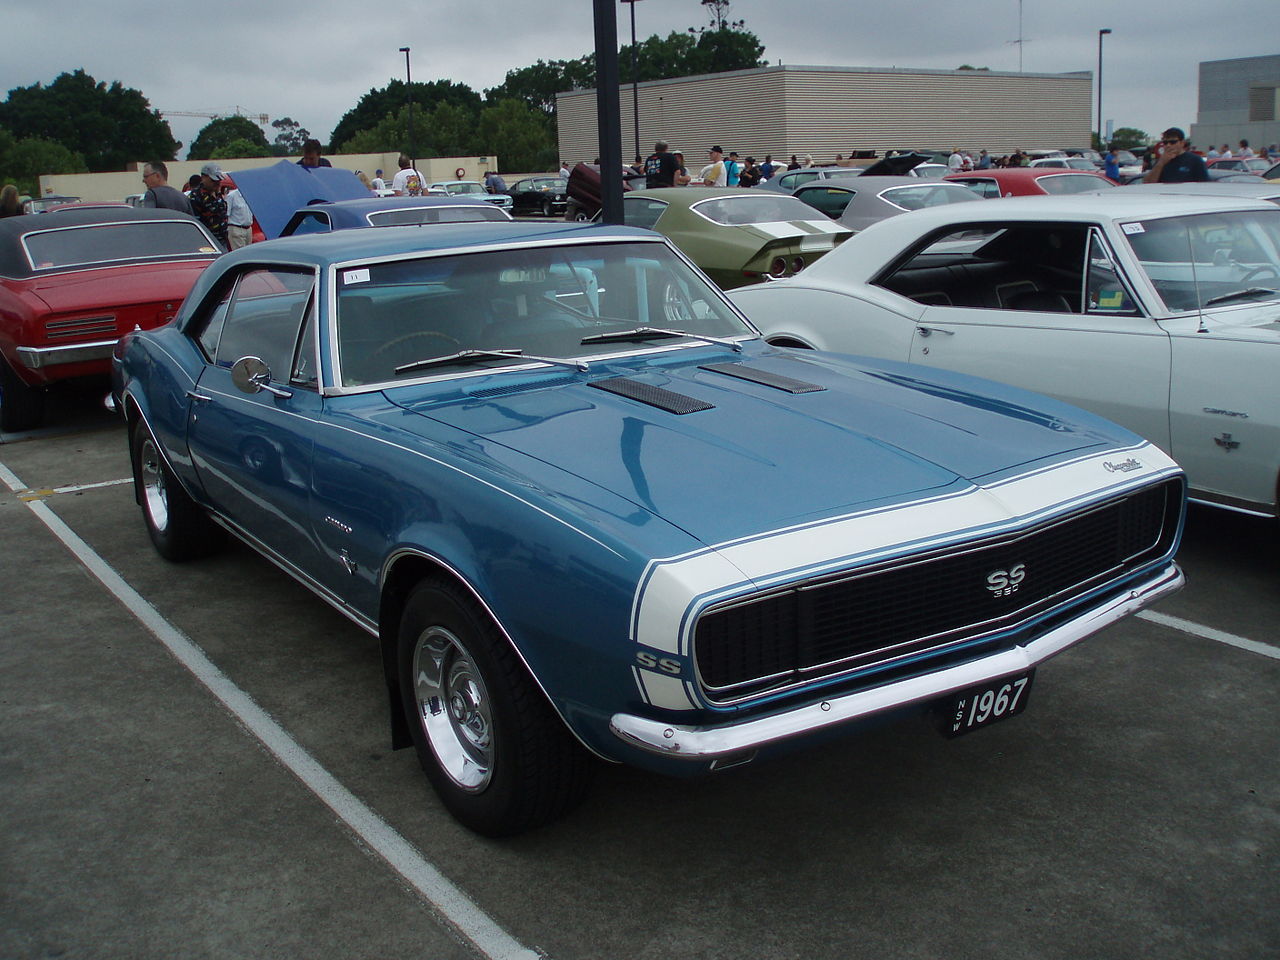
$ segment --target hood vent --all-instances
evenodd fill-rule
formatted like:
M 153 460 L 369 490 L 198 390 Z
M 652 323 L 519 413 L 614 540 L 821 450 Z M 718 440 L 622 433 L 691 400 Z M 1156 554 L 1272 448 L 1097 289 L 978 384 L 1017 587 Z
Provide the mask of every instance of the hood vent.
M 818 392 L 828 389 L 822 386 L 738 363 L 720 363 L 700 366 L 701 369 L 764 385 L 795 394 Z
M 590 382 L 590 386 L 650 405 L 677 415 L 682 415 L 712 409 L 714 405 L 701 400 L 638 381 L 625 378 L 613 378 Z

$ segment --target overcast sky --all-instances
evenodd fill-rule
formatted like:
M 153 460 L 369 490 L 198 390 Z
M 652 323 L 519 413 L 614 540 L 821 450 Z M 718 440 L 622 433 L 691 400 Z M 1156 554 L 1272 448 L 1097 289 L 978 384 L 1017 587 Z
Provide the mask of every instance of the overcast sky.
M 0 91 L 54 80 L 59 73 L 82 68 L 99 81 L 116 81 L 139 90 L 161 111 L 290 116 L 324 141 L 343 114 L 366 92 L 406 74 L 402 46 L 411 46 L 414 80 L 449 79 L 482 91 L 502 82 L 507 72 L 543 60 L 572 59 L 594 50 L 592 0 L 559 0 L 531 4 L 418 2 L 333 6 L 308 0 L 225 0 L 212 6 L 153 0 L 118 0 L 110 4 L 77 0 L 11 6 L 7 11 L 5 55 L 0 60 Z M 895 10 L 842 0 L 736 0 L 728 12 L 762 40 L 769 64 L 949 68 L 965 64 L 1012 72 L 1029 72 L 1096 70 L 1099 28 L 1113 29 L 1104 42 L 1104 118 L 1155 133 L 1170 125 L 1187 127 L 1196 119 L 1198 62 L 1280 53 L 1280 4 L 1275 0 L 1212 0 L 1183 4 L 1162 0 L 1022 0 L 1007 0 L 899 4 Z M 708 24 L 707 9 L 697 0 L 640 0 L 635 7 L 638 38 Z M 180 158 L 207 118 L 167 116 L 175 137 L 184 143 Z M 630 6 L 618 4 L 619 40 L 630 41 Z M 708 131 L 712 139 L 732 140 L 733 131 Z

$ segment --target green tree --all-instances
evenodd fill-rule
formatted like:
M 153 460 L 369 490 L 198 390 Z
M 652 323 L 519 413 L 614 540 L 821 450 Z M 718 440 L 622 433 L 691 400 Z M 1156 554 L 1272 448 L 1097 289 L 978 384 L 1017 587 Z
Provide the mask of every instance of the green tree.
M 129 161 L 169 160 L 175 157 L 181 144 L 174 139 L 168 125 L 140 92 L 115 82 L 111 84 L 99 83 L 82 70 L 61 74 L 47 87 L 41 84 L 11 89 L 5 102 L 0 105 L 0 123 L 18 139 L 34 138 L 61 144 L 70 152 L 80 155 L 90 172 L 123 170 Z
M 255 157 L 272 155 L 270 148 L 253 143 L 243 138 L 238 138 L 214 150 L 210 155 L 209 159 L 220 160 L 247 157 Z
M 371 127 L 356 132 L 344 142 L 335 144 L 336 152 L 350 154 L 400 152 L 407 152 L 408 147 L 406 138 L 407 120 L 407 107 L 402 107 L 399 112 L 387 115 Z M 415 111 L 415 135 L 422 122 L 420 111 Z M 415 153 L 419 152 L 415 143 Z
M 271 143 L 272 153 L 279 156 L 287 156 L 301 153 L 304 142 L 311 137 L 311 133 L 290 117 L 283 117 L 271 122 L 271 126 L 278 132 Z
M 242 116 L 232 116 L 215 119 L 200 130 L 190 147 L 187 156 L 187 160 L 202 160 L 212 158 L 233 142 L 239 140 L 247 141 L 251 145 L 252 153 L 242 155 L 251 156 L 264 156 L 272 154 L 264 132 L 254 121 Z
M 1132 149 L 1136 147 L 1146 147 L 1152 142 L 1145 132 L 1137 128 L 1121 127 L 1114 130 L 1111 141 L 1117 149 Z
M 63 144 L 37 138 L 24 138 L 19 140 L 6 130 L 0 129 L 0 184 L 14 182 L 20 192 L 34 196 L 39 196 L 39 179 L 40 175 L 83 173 L 88 172 L 84 159 L 79 154 L 69 150 Z
M 521 100 L 505 99 L 484 108 L 479 117 L 477 148 L 473 154 L 497 154 L 503 170 L 520 172 L 552 169 L 557 161 L 557 140 L 548 128 L 542 113 Z
M 335 148 L 346 149 L 344 145 L 359 132 L 374 127 L 389 115 L 396 115 L 407 103 L 408 85 L 399 80 L 391 80 L 385 88 L 369 90 L 339 121 L 332 133 L 330 139 Z M 417 82 L 412 85 L 415 124 L 420 113 L 424 114 L 443 102 L 451 103 L 469 110 L 474 119 L 481 105 L 480 95 L 467 85 L 444 80 L 425 83 Z

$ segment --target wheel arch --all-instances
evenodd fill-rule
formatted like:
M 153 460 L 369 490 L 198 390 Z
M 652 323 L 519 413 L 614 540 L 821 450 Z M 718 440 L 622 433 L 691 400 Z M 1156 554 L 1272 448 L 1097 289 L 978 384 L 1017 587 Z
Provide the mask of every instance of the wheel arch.
M 505 643 L 509 646 L 547 703 L 574 739 L 593 755 L 600 756 L 574 729 L 547 690 L 506 627 L 480 592 L 460 571 L 441 558 L 417 549 L 404 549 L 393 555 L 386 563 L 382 577 L 378 621 L 378 638 L 388 698 L 393 749 L 411 747 L 413 743 L 401 703 L 398 674 L 398 643 L 400 626 L 408 596 L 416 585 L 426 579 L 439 579 L 453 583 L 472 597 L 490 619 Z

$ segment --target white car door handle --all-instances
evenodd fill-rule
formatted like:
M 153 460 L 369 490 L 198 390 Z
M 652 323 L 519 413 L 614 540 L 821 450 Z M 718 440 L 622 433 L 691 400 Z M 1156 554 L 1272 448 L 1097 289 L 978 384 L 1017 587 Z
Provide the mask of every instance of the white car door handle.
M 935 333 L 946 335 L 954 335 L 954 331 L 939 328 L 935 328 L 924 326 L 918 326 L 917 331 L 921 337 L 928 337 Z

